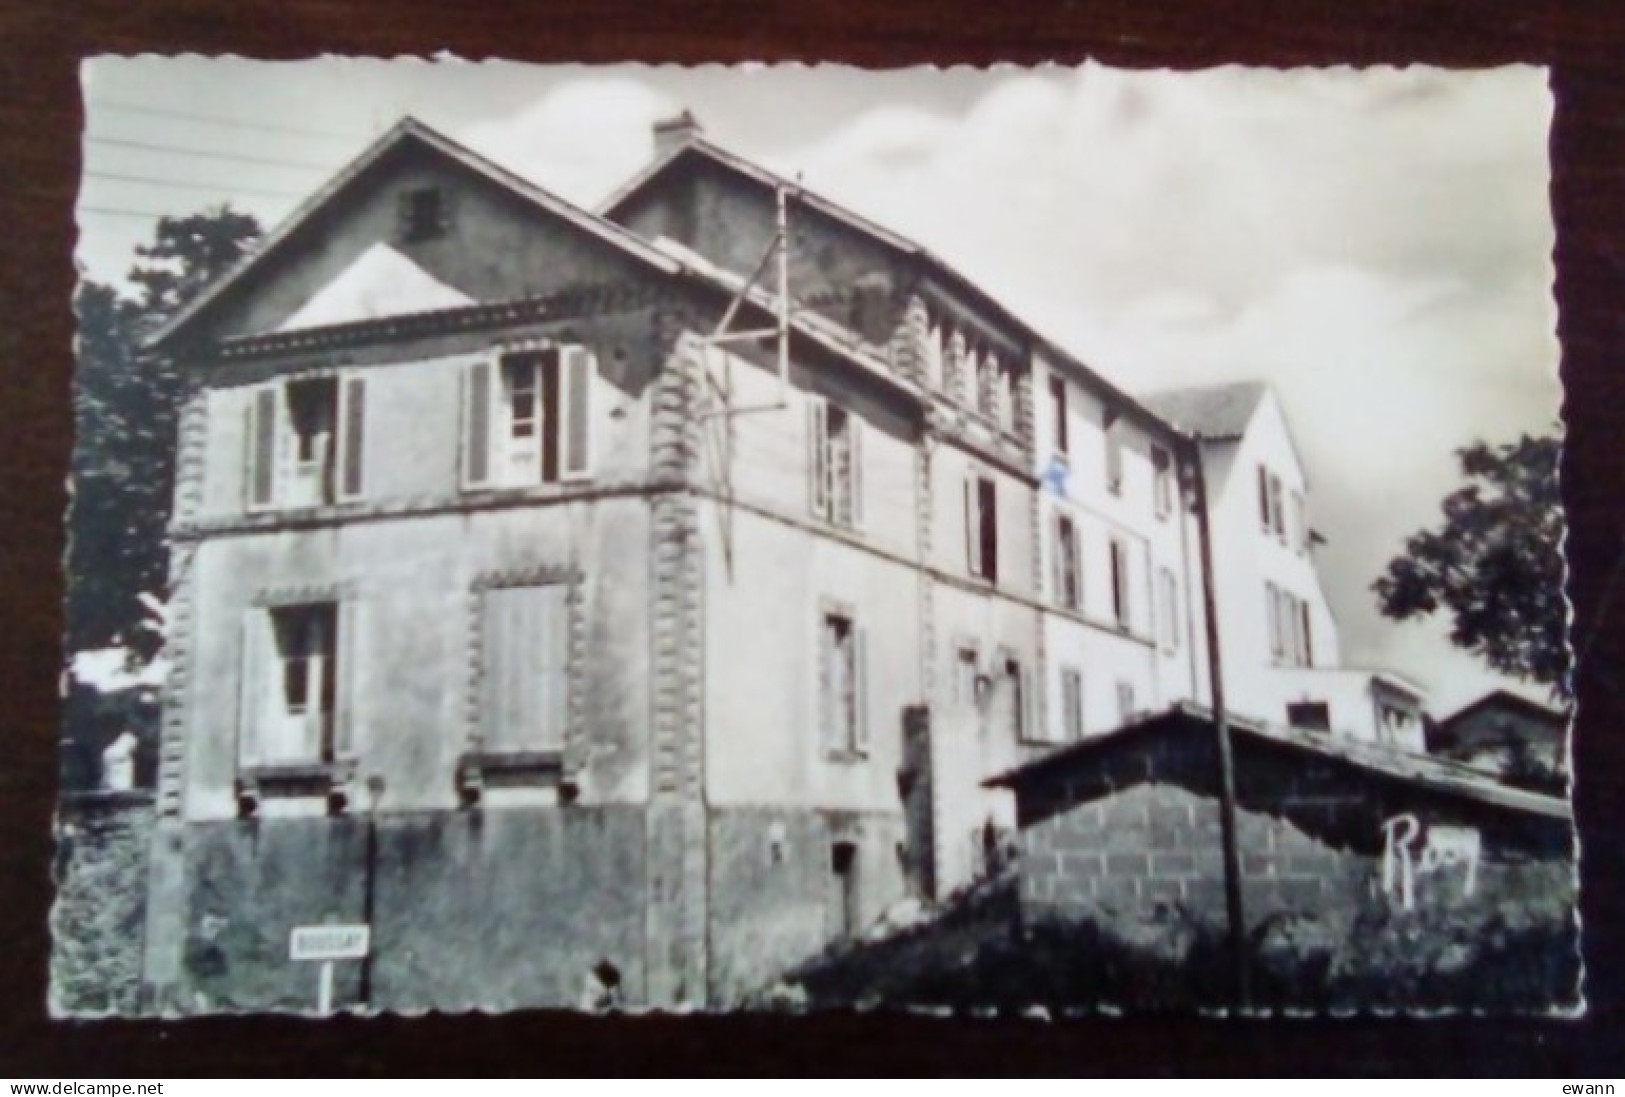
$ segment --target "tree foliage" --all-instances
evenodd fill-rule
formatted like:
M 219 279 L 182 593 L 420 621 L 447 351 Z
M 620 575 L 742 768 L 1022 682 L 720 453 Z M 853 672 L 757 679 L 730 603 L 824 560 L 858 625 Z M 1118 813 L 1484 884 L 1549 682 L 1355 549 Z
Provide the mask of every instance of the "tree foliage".
M 187 216 L 160 218 L 151 244 L 140 246 L 128 278 L 138 293 L 130 298 L 111 286 L 87 280 L 80 283 L 75 302 L 79 333 L 75 392 L 77 439 L 71 467 L 73 493 L 69 517 L 67 628 L 69 649 L 80 650 L 122 642 L 149 647 L 157 643 L 149 631 L 138 629 L 144 613 L 137 596 L 144 592 L 162 595 L 168 577 L 165 532 L 170 517 L 178 407 L 185 381 L 170 362 L 139 354 L 140 342 L 255 244 L 261 231 L 253 217 L 222 207 Z
M 1447 612 L 1452 643 L 1483 659 L 1494 671 L 1550 686 L 1558 695 L 1567 695 L 1562 546 L 1563 521 L 1557 479 L 1560 445 L 1556 438 L 1521 437 L 1517 442 L 1493 446 L 1480 442 L 1457 451 L 1466 485 L 1444 498 L 1440 526 L 1413 534 L 1374 585 L 1382 613 L 1401 621 Z

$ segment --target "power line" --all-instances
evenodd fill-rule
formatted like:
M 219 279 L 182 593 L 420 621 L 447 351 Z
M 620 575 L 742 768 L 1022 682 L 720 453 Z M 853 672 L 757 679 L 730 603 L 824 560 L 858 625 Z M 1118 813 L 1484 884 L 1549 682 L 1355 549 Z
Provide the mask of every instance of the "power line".
M 231 160 L 280 167 L 311 169 L 325 172 L 333 170 L 333 165 L 285 159 L 279 159 L 241 154 L 193 149 L 125 139 L 85 136 L 88 143 L 161 152 L 177 155 L 214 159 Z
M 86 177 L 133 183 L 160 185 L 179 188 L 231 193 L 245 193 L 287 198 L 303 198 L 304 194 L 297 192 L 256 187 L 238 184 L 196 183 L 143 175 L 86 170 Z
M 154 220 L 166 216 L 174 216 L 170 214 L 82 204 L 76 207 L 76 211 L 95 214 L 139 218 L 145 220 Z
M 177 119 L 228 127 L 311 136 L 335 140 L 360 140 L 356 135 L 288 126 L 203 115 L 154 107 L 103 101 L 87 104 L 92 111 L 109 110 L 119 112 Z

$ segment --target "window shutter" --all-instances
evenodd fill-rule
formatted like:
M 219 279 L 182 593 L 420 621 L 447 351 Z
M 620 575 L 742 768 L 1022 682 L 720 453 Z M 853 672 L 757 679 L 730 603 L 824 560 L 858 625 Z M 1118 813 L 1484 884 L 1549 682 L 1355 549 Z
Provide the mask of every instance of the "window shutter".
M 851 517 L 854 528 L 861 528 L 864 523 L 863 442 L 863 421 L 855 415 L 849 414 L 847 426 L 850 450 L 849 459 L 849 484 Z
M 339 493 L 340 499 L 357 499 L 363 494 L 363 463 L 365 428 L 365 380 L 359 377 L 344 378 L 341 391 L 341 424 L 339 450 L 340 470 Z
M 528 591 L 534 604 L 529 641 L 535 654 L 533 665 L 535 680 L 540 683 L 534 746 L 544 749 L 562 749 L 565 741 L 568 716 L 568 686 L 569 587 L 563 583 L 556 583 Z
M 1055 604 L 1072 609 L 1069 603 L 1065 580 L 1065 561 L 1064 556 L 1067 551 L 1066 543 L 1062 533 L 1065 518 L 1057 512 L 1052 518 L 1051 529 L 1052 551 L 1052 580 Z
M 854 625 L 852 630 L 853 654 L 853 699 L 854 709 L 852 727 L 852 748 L 859 753 L 867 753 L 869 746 L 869 731 L 867 685 L 867 630 Z
M 1257 469 L 1258 490 L 1261 524 L 1266 531 L 1270 529 L 1271 522 L 1269 492 L 1269 477 L 1265 468 L 1261 465 Z
M 809 404 L 809 468 L 810 472 L 809 495 L 811 513 L 818 517 L 828 518 L 830 513 L 829 472 L 829 458 L 827 442 L 827 422 L 826 405 L 815 397 Z
M 493 366 L 489 361 L 471 363 L 466 374 L 463 395 L 464 439 L 463 485 L 466 489 L 485 486 L 490 482 L 492 383 Z
M 1039 731 L 1037 715 L 1037 704 L 1038 700 L 1032 687 L 1032 673 L 1029 667 L 1022 666 L 1018 675 L 1021 694 L 1019 717 L 1021 721 L 1022 735 L 1023 740 L 1038 740 L 1044 738 Z
M 267 386 L 254 391 L 248 414 L 248 504 L 250 509 L 269 507 L 274 503 L 277 463 L 277 424 L 278 388 Z
M 351 599 L 340 602 L 336 616 L 337 636 L 332 646 L 333 662 L 328 671 L 335 676 L 336 710 L 334 714 L 333 743 L 335 758 L 353 757 L 358 717 L 357 689 L 359 667 L 355 655 L 358 645 L 362 608 L 359 602 Z
M 821 615 L 818 620 L 817 659 L 818 706 L 817 711 L 819 742 L 825 752 L 835 747 L 834 727 L 836 712 L 836 700 L 834 696 L 834 672 L 833 662 L 837 654 L 833 628 L 828 615 Z
M 983 572 L 983 563 L 981 557 L 981 522 L 977 492 L 977 481 L 975 475 L 965 477 L 964 486 L 966 539 L 967 545 L 967 563 L 970 574 L 980 576 Z
M 561 349 L 560 358 L 562 388 L 560 405 L 564 408 L 562 443 L 565 449 L 561 466 L 564 479 L 581 479 L 591 474 L 591 396 L 594 368 L 593 356 L 584 346 L 569 346 Z
M 238 764 L 243 769 L 261 764 L 263 753 L 261 745 L 265 712 L 265 687 L 271 676 L 271 661 L 274 649 L 270 643 L 268 614 L 264 610 L 256 608 L 247 611 L 242 621 L 239 686 Z

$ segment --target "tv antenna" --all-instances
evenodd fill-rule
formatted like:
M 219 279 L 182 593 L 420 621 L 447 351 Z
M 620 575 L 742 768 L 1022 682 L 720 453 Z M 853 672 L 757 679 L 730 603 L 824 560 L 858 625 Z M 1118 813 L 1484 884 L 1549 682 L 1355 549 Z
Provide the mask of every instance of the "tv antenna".
M 789 253 L 788 204 L 793 191 L 799 192 L 799 176 L 795 185 L 780 183 L 775 189 L 775 233 L 747 278 L 739 286 L 713 331 L 699 340 L 709 400 L 699 417 L 705 429 L 705 441 L 718 495 L 718 523 L 727 574 L 732 579 L 734 546 L 733 529 L 733 458 L 736 440 L 735 422 L 740 416 L 786 410 L 789 406 L 789 351 L 792 310 L 789 280 Z M 776 395 L 770 400 L 753 404 L 735 405 L 734 355 L 725 349 L 732 343 L 760 344 L 770 339 L 776 341 Z M 746 305 L 770 309 L 774 323 L 767 327 L 738 328 L 734 327 Z M 770 302 L 762 302 L 758 291 L 772 266 L 776 276 Z M 721 351 L 720 378 L 712 367 L 712 351 Z

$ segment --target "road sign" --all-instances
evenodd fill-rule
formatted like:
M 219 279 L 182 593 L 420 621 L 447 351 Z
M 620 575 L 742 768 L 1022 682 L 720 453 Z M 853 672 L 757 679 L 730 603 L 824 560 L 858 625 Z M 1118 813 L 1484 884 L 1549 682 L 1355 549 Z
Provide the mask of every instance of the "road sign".
M 370 926 L 362 924 L 325 924 L 295 927 L 290 934 L 290 959 L 294 961 L 317 961 L 356 960 L 367 956 L 370 945 Z

